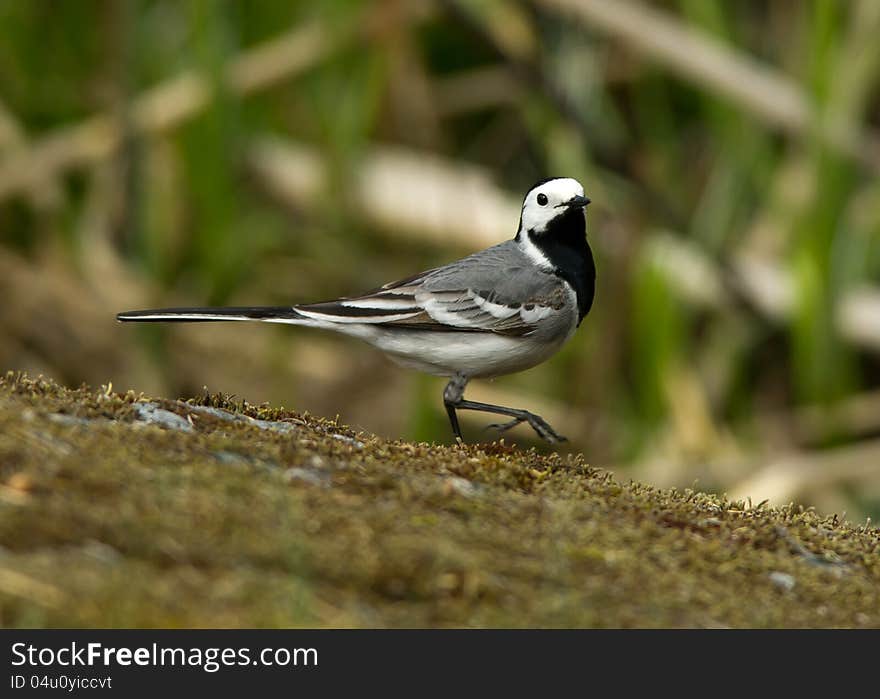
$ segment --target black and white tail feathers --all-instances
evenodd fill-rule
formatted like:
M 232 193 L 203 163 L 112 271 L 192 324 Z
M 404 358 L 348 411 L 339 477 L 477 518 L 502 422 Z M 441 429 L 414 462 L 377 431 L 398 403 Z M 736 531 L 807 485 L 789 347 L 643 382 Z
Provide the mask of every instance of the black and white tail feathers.
M 117 314 L 116 319 L 121 322 L 193 322 L 238 321 L 289 322 L 306 319 L 290 306 L 263 307 L 171 308 L 131 311 L 127 311 Z
M 295 306 L 166 308 L 122 312 L 116 316 L 119 322 L 206 322 L 229 321 L 256 321 L 339 328 L 348 325 L 360 324 L 377 325 L 404 321 L 423 313 L 424 309 L 413 301 L 411 296 L 389 300 L 380 295 L 356 299 L 341 299 L 333 301 Z

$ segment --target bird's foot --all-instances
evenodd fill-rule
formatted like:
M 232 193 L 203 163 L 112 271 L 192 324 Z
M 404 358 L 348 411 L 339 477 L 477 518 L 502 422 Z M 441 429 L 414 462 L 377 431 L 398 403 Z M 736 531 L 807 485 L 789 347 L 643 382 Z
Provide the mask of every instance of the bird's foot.
M 487 425 L 486 429 L 493 429 L 500 432 L 504 432 L 524 422 L 528 423 L 540 438 L 549 443 L 559 443 L 568 441 L 566 437 L 558 434 L 544 419 L 537 415 L 529 412 L 524 412 L 523 415 L 519 416 L 508 422 Z

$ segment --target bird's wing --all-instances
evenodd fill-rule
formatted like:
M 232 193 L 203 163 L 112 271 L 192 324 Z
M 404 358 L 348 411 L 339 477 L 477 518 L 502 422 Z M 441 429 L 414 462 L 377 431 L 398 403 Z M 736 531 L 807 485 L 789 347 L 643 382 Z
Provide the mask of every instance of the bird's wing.
M 532 332 L 540 321 L 562 312 L 567 298 L 563 282 L 554 276 L 534 268 L 518 250 L 504 243 L 459 261 L 382 287 L 361 296 L 295 307 L 296 311 L 312 319 L 343 323 L 369 323 L 424 330 L 450 330 L 522 335 Z

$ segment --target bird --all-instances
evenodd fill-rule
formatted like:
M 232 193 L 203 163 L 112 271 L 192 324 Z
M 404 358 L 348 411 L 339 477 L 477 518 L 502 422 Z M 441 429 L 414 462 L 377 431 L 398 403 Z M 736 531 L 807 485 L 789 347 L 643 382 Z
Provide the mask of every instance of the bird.
M 402 366 L 449 379 L 443 391 L 443 401 L 456 442 L 463 442 L 457 411 L 470 410 L 505 416 L 511 420 L 488 426 L 503 431 L 526 422 L 540 438 L 550 443 L 567 441 L 543 417 L 527 410 L 467 400 L 463 396 L 469 380 L 502 376 L 531 368 L 550 358 L 571 338 L 592 307 L 595 293 L 596 269 L 586 230 L 586 208 L 590 202 L 580 182 L 567 176 L 539 180 L 524 196 L 516 237 L 463 258 L 360 294 L 328 301 L 287 306 L 165 308 L 120 312 L 116 319 L 121 322 L 180 322 L 255 321 L 296 325 L 333 331 L 365 340 Z

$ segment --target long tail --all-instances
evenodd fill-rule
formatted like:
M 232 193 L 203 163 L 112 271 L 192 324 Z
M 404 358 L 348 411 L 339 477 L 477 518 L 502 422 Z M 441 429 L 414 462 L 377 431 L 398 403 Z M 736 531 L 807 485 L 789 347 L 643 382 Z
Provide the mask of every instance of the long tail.
M 308 320 L 291 306 L 281 306 L 271 307 L 260 307 L 172 308 L 128 311 L 119 313 L 116 317 L 119 322 L 204 322 L 227 321 L 257 321 L 283 323 L 294 323 Z

